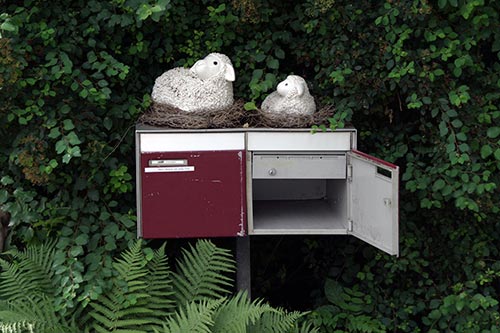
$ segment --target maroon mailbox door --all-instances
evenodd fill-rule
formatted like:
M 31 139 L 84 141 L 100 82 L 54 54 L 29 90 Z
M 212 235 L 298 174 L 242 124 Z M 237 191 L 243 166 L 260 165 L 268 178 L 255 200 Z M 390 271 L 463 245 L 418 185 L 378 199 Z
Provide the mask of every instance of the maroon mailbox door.
M 227 236 L 246 236 L 246 216 L 245 151 L 239 150 L 220 151 L 160 152 L 142 153 L 140 158 L 141 176 L 141 219 L 142 237 L 147 238 L 222 237 Z

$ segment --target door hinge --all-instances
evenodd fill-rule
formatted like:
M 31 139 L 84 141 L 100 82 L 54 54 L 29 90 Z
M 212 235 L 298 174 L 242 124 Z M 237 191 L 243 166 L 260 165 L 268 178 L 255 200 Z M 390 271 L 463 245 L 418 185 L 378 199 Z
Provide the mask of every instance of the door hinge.
M 348 232 L 353 232 L 353 222 L 350 218 L 348 221 Z
M 347 180 L 348 182 L 352 182 L 352 174 L 353 169 L 352 164 L 348 164 L 347 167 Z

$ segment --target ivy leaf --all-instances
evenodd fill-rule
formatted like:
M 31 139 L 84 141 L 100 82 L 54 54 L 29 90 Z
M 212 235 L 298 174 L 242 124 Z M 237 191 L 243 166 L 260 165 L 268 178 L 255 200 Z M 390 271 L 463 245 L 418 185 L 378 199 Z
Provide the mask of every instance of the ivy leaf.
M 52 128 L 48 136 L 48 137 L 53 139 L 58 138 L 61 134 L 59 130 L 59 128 L 55 127 L 53 128 Z
M 255 102 L 251 101 L 253 102 L 248 102 L 244 104 L 244 108 L 246 111 L 257 110 L 257 106 L 256 106 Z
M 267 61 L 267 66 L 272 69 L 278 69 L 279 67 L 279 61 L 277 59 L 273 59 L 273 58 Z
M 500 161 L 500 148 L 497 148 L 495 151 L 494 156 L 496 160 Z
M 71 119 L 65 119 L 63 122 L 63 126 L 64 130 L 68 131 L 74 129 L 75 127 Z
M 488 145 L 484 145 L 481 149 L 480 153 L 482 158 L 485 158 L 491 155 L 493 152 L 492 147 Z
M 500 135 L 500 127 L 489 127 L 487 131 L 487 136 L 490 138 L 494 139 Z
M 67 144 L 65 140 L 62 139 L 57 142 L 56 141 L 55 149 L 56 147 L 56 152 L 59 154 L 63 153 L 67 148 Z
M 74 131 L 71 131 L 66 137 L 71 145 L 77 145 L 81 143 L 80 139 L 78 137 Z
M 6 202 L 8 198 L 8 194 L 7 190 L 3 189 L 1 190 L 0 191 L 0 204 L 2 204 Z
M 446 184 L 444 180 L 443 179 L 439 179 L 434 183 L 433 188 L 434 191 L 438 191 L 442 189 Z
M 8 21 L 4 21 L 0 26 L 0 30 L 8 31 L 11 32 L 15 32 L 17 29 L 17 27 L 13 25 L 13 24 Z
M 75 238 L 75 243 L 78 245 L 84 245 L 88 243 L 89 237 L 87 234 L 81 233 L 83 234 L 77 235 L 79 236 Z

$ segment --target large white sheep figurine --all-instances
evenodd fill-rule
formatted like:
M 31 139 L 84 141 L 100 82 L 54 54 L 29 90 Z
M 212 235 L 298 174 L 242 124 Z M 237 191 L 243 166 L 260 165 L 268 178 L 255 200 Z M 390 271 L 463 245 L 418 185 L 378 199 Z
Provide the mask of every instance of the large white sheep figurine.
M 171 106 L 187 112 L 213 111 L 225 109 L 234 103 L 232 82 L 236 79 L 234 69 L 230 60 L 226 55 L 218 53 L 211 53 L 201 60 L 199 60 L 189 69 L 180 67 L 169 70 L 164 73 L 156 79 L 152 92 L 152 100 L 154 103 Z
M 302 77 L 295 75 L 289 75 L 286 79 L 278 84 L 277 90 L 266 97 L 261 106 L 262 110 L 271 114 L 282 115 L 310 115 L 314 113 L 316 109 L 316 105 L 313 97 L 310 93 L 306 82 Z

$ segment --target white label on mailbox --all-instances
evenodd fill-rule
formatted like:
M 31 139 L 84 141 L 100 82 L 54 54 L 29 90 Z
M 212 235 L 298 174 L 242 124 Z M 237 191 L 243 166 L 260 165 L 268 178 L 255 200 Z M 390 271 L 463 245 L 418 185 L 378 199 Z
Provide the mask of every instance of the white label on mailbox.
M 173 166 L 186 166 L 187 164 L 187 160 L 185 159 L 182 159 L 178 160 L 150 160 L 149 162 L 149 166 L 158 167 L 162 166 L 166 167 Z
M 147 167 L 143 170 L 147 173 L 151 173 L 168 172 L 191 172 L 195 170 L 195 166 L 184 166 L 182 167 Z

